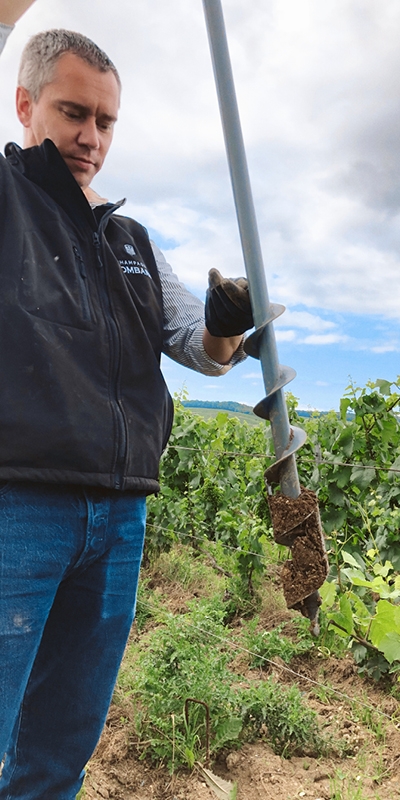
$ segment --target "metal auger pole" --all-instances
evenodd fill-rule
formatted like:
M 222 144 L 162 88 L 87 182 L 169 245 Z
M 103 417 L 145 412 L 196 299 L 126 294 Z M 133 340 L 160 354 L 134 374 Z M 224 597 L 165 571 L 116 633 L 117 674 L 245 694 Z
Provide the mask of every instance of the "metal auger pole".
M 300 487 L 294 454 L 285 454 L 297 448 L 291 448 L 293 433 L 290 428 L 283 387 L 295 374 L 293 370 L 280 367 L 272 321 L 284 309 L 270 303 L 269 299 L 252 194 L 229 53 L 222 9 L 220 0 L 203 0 L 206 21 L 229 167 L 237 215 L 256 333 L 256 345 L 251 354 L 260 358 L 267 397 L 268 412 L 260 415 L 270 419 L 276 458 L 281 463 L 280 474 L 280 486 L 283 494 L 294 499 L 300 495 Z

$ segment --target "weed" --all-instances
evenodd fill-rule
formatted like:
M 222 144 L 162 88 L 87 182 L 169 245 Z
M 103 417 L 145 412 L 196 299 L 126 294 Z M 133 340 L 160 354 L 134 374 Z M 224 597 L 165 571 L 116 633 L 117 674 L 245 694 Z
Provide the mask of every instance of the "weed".
M 135 619 L 136 626 L 139 633 L 143 631 L 148 621 L 153 618 L 160 604 L 159 596 L 148 589 L 149 579 L 142 577 L 139 583 L 138 589 Z
M 372 776 L 375 783 L 380 784 L 384 778 L 388 776 L 389 773 L 387 764 L 383 757 L 383 752 L 379 752 L 379 757 L 374 766 Z
M 323 746 L 314 712 L 305 707 L 301 694 L 296 687 L 285 688 L 270 680 L 245 687 L 240 682 L 240 678 L 230 670 L 231 652 L 226 646 L 224 622 L 225 608 L 221 600 L 214 598 L 211 602 L 201 601 L 191 604 L 189 613 L 179 617 L 165 615 L 163 625 L 145 634 L 139 641 L 132 644 L 121 671 L 119 685 L 136 709 L 136 732 L 143 755 L 148 754 L 156 761 L 166 763 L 171 771 L 182 764 L 192 768 L 195 761 L 204 759 L 207 730 L 204 707 L 192 702 L 186 719 L 184 709 L 186 699 L 193 698 L 207 703 L 210 719 L 210 751 L 213 756 L 226 744 L 232 746 L 264 735 L 277 753 L 288 755 L 298 752 L 319 751 Z
M 305 706 L 301 693 L 296 686 L 284 687 L 272 679 L 268 680 L 239 692 L 242 703 L 242 715 L 244 727 L 244 738 L 250 741 L 258 737 L 263 733 L 276 753 L 288 757 L 295 754 L 321 754 L 326 749 L 326 745 L 319 731 L 315 712 Z
M 337 770 L 335 775 L 330 782 L 330 796 L 331 800 L 372 800 L 371 796 L 369 792 L 366 795 L 363 790 L 362 781 L 362 777 L 358 776 L 354 778 L 345 775 L 341 770 Z M 373 800 L 380 800 L 380 796 L 375 793 Z
M 283 623 L 270 631 L 258 630 L 260 618 L 256 617 L 247 624 L 244 633 L 244 638 L 247 649 L 251 651 L 250 662 L 250 667 L 263 667 L 267 666 L 266 661 L 272 659 L 277 656 L 282 659 L 285 663 L 290 663 L 294 656 L 307 652 L 314 647 L 314 643 L 310 635 L 306 636 L 294 642 L 282 633 L 285 627 Z
M 185 722 L 183 706 L 187 697 L 197 698 L 206 702 L 211 712 L 213 740 L 218 740 L 220 726 L 233 716 L 233 706 L 231 698 L 232 677 L 226 668 L 231 655 L 210 642 L 210 634 L 221 637 L 224 631 L 222 620 L 225 611 L 222 602 L 214 599 L 212 603 L 199 602 L 193 612 L 181 617 L 166 616 L 163 626 L 153 630 L 139 650 L 134 644 L 131 649 L 133 661 L 129 670 L 129 657 L 121 673 L 121 681 L 127 691 L 140 705 L 142 713 L 140 734 L 150 743 L 153 757 L 172 765 L 171 744 L 174 740 L 175 763 L 191 766 L 204 750 L 205 738 L 204 711 L 198 707 L 191 708 L 189 722 Z M 174 715 L 174 730 L 172 730 L 171 715 Z
M 331 684 L 325 681 L 325 684 L 319 683 L 311 687 L 310 693 L 321 703 L 325 705 L 329 705 L 332 703 L 332 699 L 334 695 L 334 690 Z M 320 678 L 317 679 L 320 680 Z
M 249 594 L 247 582 L 243 581 L 240 576 L 235 576 L 226 581 L 225 604 L 225 620 L 227 623 L 238 617 L 244 618 L 252 616 L 260 607 L 260 596 L 257 594 Z
M 365 697 L 363 706 L 359 703 L 352 703 L 351 710 L 353 719 L 359 722 L 370 730 L 375 735 L 377 743 L 384 743 L 386 738 L 387 720 L 378 713 L 374 713 L 374 711 L 368 704 L 368 698 Z

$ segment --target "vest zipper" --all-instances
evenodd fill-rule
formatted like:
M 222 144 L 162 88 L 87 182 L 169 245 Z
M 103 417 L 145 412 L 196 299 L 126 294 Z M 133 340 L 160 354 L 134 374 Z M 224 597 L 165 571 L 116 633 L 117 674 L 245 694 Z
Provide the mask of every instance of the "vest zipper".
M 112 395 L 111 400 L 117 428 L 116 454 L 114 472 L 114 488 L 121 489 L 123 484 L 127 452 L 127 428 L 125 415 L 118 392 L 118 383 L 121 366 L 121 343 L 119 327 L 115 318 L 110 299 L 107 283 L 107 277 L 102 259 L 100 238 L 97 232 L 93 232 L 93 239 L 99 272 L 99 285 L 106 325 L 108 330 L 111 347 L 111 363 L 112 367 L 111 384 Z
M 88 286 L 87 281 L 87 275 L 84 262 L 80 253 L 77 247 L 73 244 L 73 250 L 74 252 L 79 274 L 78 279 L 78 283 L 81 297 L 83 317 L 84 317 L 85 321 L 91 321 L 91 311 Z

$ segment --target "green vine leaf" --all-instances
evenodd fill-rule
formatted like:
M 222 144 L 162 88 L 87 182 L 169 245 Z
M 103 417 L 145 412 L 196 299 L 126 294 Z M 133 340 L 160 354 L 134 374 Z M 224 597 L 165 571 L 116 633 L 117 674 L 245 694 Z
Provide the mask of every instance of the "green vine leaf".
M 351 603 L 349 599 L 346 595 L 342 595 L 339 604 L 340 611 L 332 614 L 331 616 L 331 620 L 337 627 L 340 635 L 344 634 L 350 636 L 354 634 L 353 616 Z
M 379 649 L 384 655 L 388 662 L 391 664 L 395 661 L 400 661 L 400 633 L 393 631 L 388 633 L 380 640 Z
M 391 391 L 391 387 L 392 383 L 386 380 L 381 379 L 377 379 L 375 383 L 378 388 L 380 393 L 385 396 L 390 395 Z
M 349 398 L 342 398 L 340 401 L 340 416 L 343 421 L 345 421 L 347 412 L 348 409 L 351 404 L 351 402 Z
M 346 456 L 351 456 L 353 452 L 354 445 L 353 432 L 351 427 L 346 427 L 340 434 L 336 442 L 336 446 L 341 448 Z
M 360 564 L 356 559 L 355 557 L 345 550 L 342 550 L 342 557 L 344 562 L 354 567 L 358 570 L 360 569 Z
M 389 472 L 387 478 L 388 482 L 394 482 L 398 476 L 396 473 L 396 470 L 400 470 L 400 455 L 395 458 L 395 459 L 390 466 L 393 471 Z
M 322 608 L 325 612 L 325 610 L 332 607 L 335 603 L 338 589 L 336 582 L 331 582 L 325 581 L 323 585 L 320 587 L 319 591 L 322 601 Z
M 384 578 L 386 578 L 391 571 L 393 570 L 393 566 L 391 562 L 387 560 L 386 560 L 384 565 L 378 564 L 374 564 L 373 567 L 373 571 L 375 575 L 380 575 Z
M 351 474 L 350 481 L 361 490 L 363 490 L 370 486 L 376 475 L 375 468 L 371 467 L 363 468 L 365 467 L 353 467 Z
M 389 634 L 395 633 L 400 636 L 400 606 L 395 606 L 387 600 L 382 599 L 377 602 L 375 617 L 371 620 L 370 635 L 371 642 L 379 649 L 381 649 L 381 641 Z

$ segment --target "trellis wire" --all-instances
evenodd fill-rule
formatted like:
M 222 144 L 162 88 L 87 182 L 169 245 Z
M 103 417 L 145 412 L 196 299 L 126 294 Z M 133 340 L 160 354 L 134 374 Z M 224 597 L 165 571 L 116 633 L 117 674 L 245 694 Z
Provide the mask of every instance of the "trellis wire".
M 189 538 L 195 540 L 212 544 L 219 544 L 224 549 L 231 550 L 238 554 L 253 555 L 263 559 L 267 560 L 268 556 L 248 550 L 243 550 L 242 548 L 231 545 L 224 544 L 221 540 L 211 540 L 207 537 L 197 536 L 195 534 L 187 533 L 164 527 L 158 524 L 151 523 L 147 523 L 146 527 L 155 529 L 173 534 L 179 539 Z
M 177 449 L 221 456 L 240 457 L 267 459 L 274 457 L 267 454 L 249 453 L 238 451 L 231 451 L 189 447 L 172 443 L 167 446 L 164 455 L 171 449 Z M 358 462 L 349 462 L 329 461 L 318 458 L 313 459 L 305 457 L 302 460 L 319 465 L 344 466 L 349 466 L 364 469 L 373 469 L 390 472 L 400 473 L 400 468 L 389 467 L 381 466 L 375 462 L 371 464 L 362 464 Z M 333 452 L 328 454 L 335 458 Z

